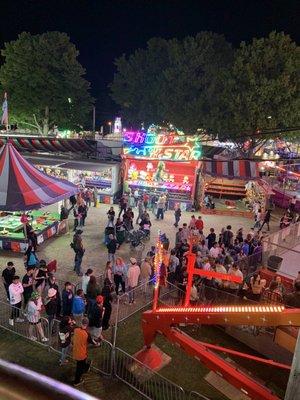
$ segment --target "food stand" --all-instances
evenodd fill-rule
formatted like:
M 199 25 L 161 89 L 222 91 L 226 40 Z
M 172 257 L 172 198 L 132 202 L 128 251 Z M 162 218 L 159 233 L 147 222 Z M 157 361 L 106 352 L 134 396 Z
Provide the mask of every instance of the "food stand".
M 42 207 L 56 203 L 77 193 L 79 189 L 70 182 L 44 174 L 22 157 L 9 141 L 0 151 L 0 249 L 21 252 L 25 251 L 28 245 L 28 239 L 25 232 L 25 220 L 28 221 L 34 232 L 37 237 L 37 243 L 40 244 L 52 236 L 59 232 L 63 232 L 66 228 L 66 221 L 60 222 L 59 213 L 51 213 L 41 210 Z M 26 216 L 23 211 L 27 212 Z
M 66 179 L 76 185 L 91 188 L 96 188 L 98 193 L 98 201 L 107 204 L 112 204 L 114 196 L 118 191 L 120 186 L 118 181 L 119 175 L 119 163 L 115 162 L 105 162 L 105 163 L 86 161 L 72 160 L 68 160 L 64 158 L 42 157 L 35 157 L 31 156 L 26 159 L 37 166 L 39 170 L 51 176 L 62 179 Z
M 124 192 L 137 190 L 146 191 L 150 195 L 169 192 L 169 208 L 174 209 L 175 204 L 179 204 L 182 210 L 191 210 L 194 205 L 194 196 L 197 174 L 199 167 L 199 160 L 201 156 L 201 146 L 198 136 L 194 135 L 188 136 L 174 128 L 168 128 L 151 125 L 147 131 L 127 131 L 123 133 L 123 158 Z

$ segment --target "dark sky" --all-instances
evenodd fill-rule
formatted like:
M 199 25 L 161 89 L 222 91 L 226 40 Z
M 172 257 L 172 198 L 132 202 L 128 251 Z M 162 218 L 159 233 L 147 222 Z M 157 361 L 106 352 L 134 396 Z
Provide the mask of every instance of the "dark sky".
M 202 30 L 209 30 L 224 34 L 228 41 L 237 46 L 240 41 L 263 36 L 274 30 L 283 31 L 288 34 L 299 43 L 300 37 L 299 30 L 300 2 L 296 0 L 218 0 L 109 0 L 1 0 L 0 5 L 1 12 L 0 31 L 1 48 L 5 41 L 14 40 L 20 32 L 27 31 L 36 34 L 51 30 L 63 31 L 68 33 L 80 52 L 79 60 L 87 70 L 87 79 L 92 83 L 92 95 L 97 98 L 97 125 L 103 120 L 111 118 L 117 109 L 113 102 L 109 99 L 107 86 L 112 80 L 114 71 L 113 60 L 124 53 L 129 54 L 139 47 L 144 47 L 148 39 L 155 36 L 167 38 L 178 37 L 195 34 Z

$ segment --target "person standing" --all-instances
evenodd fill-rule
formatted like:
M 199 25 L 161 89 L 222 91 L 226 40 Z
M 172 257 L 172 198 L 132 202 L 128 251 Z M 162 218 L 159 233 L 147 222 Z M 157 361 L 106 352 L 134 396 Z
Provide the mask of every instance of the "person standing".
M 19 276 L 15 275 L 12 280 L 12 282 L 9 286 L 9 296 L 11 307 L 12 305 L 11 318 L 9 319 L 9 323 L 12 327 L 14 325 L 14 321 L 17 322 L 22 322 L 25 320 L 21 318 L 20 317 L 20 311 L 22 304 L 22 295 L 24 291 L 22 284 L 21 284 Z
M 73 241 L 71 245 L 75 253 L 74 266 L 74 270 L 78 276 L 82 276 L 81 267 L 82 261 L 85 251 L 84 246 L 83 248 L 83 243 L 81 235 L 83 232 L 82 230 L 78 229 L 75 233 L 73 237 Z
M 94 206 L 95 207 L 97 207 L 97 202 L 98 192 L 96 187 L 94 187 L 92 193 L 93 200 Z
M 195 222 L 195 226 L 198 231 L 203 231 L 204 227 L 204 223 L 201 216 L 198 216 L 198 218 Z
M 81 326 L 74 329 L 73 342 L 73 358 L 76 362 L 76 368 L 74 386 L 78 386 L 84 382 L 82 375 L 90 370 L 91 362 L 87 362 L 88 352 L 88 343 L 92 341 L 90 336 L 87 330 L 89 324 L 89 320 L 87 318 L 83 318 Z
M 89 332 L 93 341 L 99 345 L 101 340 L 102 340 L 102 324 L 103 316 L 105 311 L 103 305 L 104 299 L 102 295 L 99 295 L 96 297 L 96 301 L 90 309 L 89 312 Z
M 181 217 L 181 209 L 179 205 L 176 208 L 174 213 L 175 217 L 175 221 L 174 226 L 177 227 L 178 227 L 179 222 Z
M 289 208 L 292 213 L 294 213 L 297 201 L 297 196 L 293 196 L 291 200 L 290 199 Z
M 149 196 L 146 191 L 144 191 L 143 196 L 143 203 L 145 210 L 147 210 L 149 201 Z
M 136 220 L 136 224 L 139 224 L 139 220 L 143 218 L 142 217 L 144 212 L 144 207 L 143 202 L 140 198 L 137 203 L 138 213 Z
M 157 206 L 157 210 L 156 219 L 159 220 L 159 218 L 164 219 L 165 203 L 165 198 L 164 196 L 160 196 L 158 200 Z
M 85 202 L 83 202 L 79 205 L 78 210 L 78 211 L 81 216 L 79 225 L 81 226 L 85 226 L 85 220 L 87 216 L 87 206 Z
M 7 295 L 7 299 L 9 302 L 9 287 L 13 281 L 13 277 L 14 277 L 16 272 L 15 269 L 13 262 L 9 261 L 7 264 L 6 268 L 2 271 L 2 281 Z
M 207 239 L 207 244 L 209 251 L 216 241 L 216 235 L 214 229 L 215 228 L 210 228 L 210 232 L 206 239 Z
M 141 283 L 143 286 L 143 291 L 146 296 L 147 293 L 147 289 L 150 279 L 152 272 L 151 262 L 150 257 L 148 257 L 146 256 L 144 261 L 141 264 L 140 273 Z
M 137 207 L 138 202 L 139 198 L 139 193 L 138 189 L 135 189 L 133 196 L 134 196 L 135 203 L 135 207 Z
M 112 293 L 113 289 L 111 283 L 107 277 L 104 281 L 104 285 L 102 289 L 101 294 L 103 296 L 104 300 L 103 304 L 104 308 L 104 313 L 102 321 L 102 329 L 106 331 L 109 327 L 109 323 L 112 310 L 112 306 L 111 304 L 113 299 L 112 297 Z
M 48 291 L 47 296 L 45 300 L 45 309 L 47 314 L 47 318 L 49 323 L 49 331 L 53 333 L 54 333 L 53 326 L 53 319 L 54 321 L 56 314 L 57 316 L 58 301 L 57 296 L 57 292 L 54 288 L 50 288 Z
M 127 275 L 128 281 L 129 300 L 129 304 L 133 304 L 135 300 L 135 295 L 134 290 L 137 285 L 138 285 L 138 281 L 140 274 L 140 268 L 137 264 L 137 260 L 134 257 L 130 258 L 130 263 Z
M 110 234 L 109 236 L 109 240 L 107 244 L 108 256 L 108 261 L 112 262 L 113 266 L 115 263 L 115 255 L 118 245 L 118 243 L 113 234 Z
M 24 290 L 23 294 L 24 300 L 24 306 L 26 306 L 28 302 L 31 297 L 33 290 L 34 279 L 33 278 L 34 268 L 32 267 L 28 267 L 26 273 L 23 277 L 22 279 L 22 283 Z
M 62 292 L 62 312 L 63 316 L 69 316 L 72 314 L 72 310 L 73 298 L 74 297 L 72 289 L 72 284 L 69 282 L 65 282 L 65 286 Z
M 82 277 L 82 283 L 81 285 L 84 295 L 88 294 L 87 293 L 87 286 L 89 282 L 90 278 L 93 273 L 93 271 L 90 267 Z
M 34 341 L 38 340 L 38 336 L 34 336 L 38 333 L 42 342 L 47 342 L 48 338 L 45 337 L 43 328 L 41 322 L 41 314 L 40 316 L 41 309 L 41 305 L 42 305 L 40 296 L 39 292 L 35 291 L 33 291 L 28 302 L 26 310 L 26 316 L 29 323 L 29 338 Z
M 126 267 L 124 262 L 122 258 L 118 257 L 117 256 L 116 262 L 113 268 L 114 277 L 115 289 L 117 297 L 119 294 L 119 287 L 121 284 L 121 287 L 124 294 L 125 292 L 125 283 L 126 271 Z
M 127 208 L 127 200 L 125 195 L 124 194 L 121 198 L 119 203 L 120 209 L 118 217 L 120 217 L 123 211 L 124 214 L 125 213 Z
M 82 319 L 84 315 L 86 303 L 84 298 L 84 294 L 82 289 L 78 289 L 76 292 L 76 294 L 73 298 L 72 305 L 72 314 L 76 323 L 77 326 L 80 326 L 81 324 Z
M 65 365 L 63 364 L 69 363 L 68 362 L 67 358 L 66 358 L 71 346 L 71 340 L 73 332 L 73 329 L 72 320 L 69 316 L 65 316 L 61 321 L 59 327 L 59 342 L 61 349 L 61 354 L 59 362 L 60 366 Z

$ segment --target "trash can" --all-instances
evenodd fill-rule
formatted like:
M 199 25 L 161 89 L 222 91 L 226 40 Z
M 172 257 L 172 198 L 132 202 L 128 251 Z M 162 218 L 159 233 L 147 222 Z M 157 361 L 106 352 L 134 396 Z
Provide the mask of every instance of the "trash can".
M 273 271 L 278 271 L 280 269 L 283 259 L 283 258 L 278 256 L 272 255 L 273 256 L 269 256 L 267 263 L 268 269 L 272 270 Z

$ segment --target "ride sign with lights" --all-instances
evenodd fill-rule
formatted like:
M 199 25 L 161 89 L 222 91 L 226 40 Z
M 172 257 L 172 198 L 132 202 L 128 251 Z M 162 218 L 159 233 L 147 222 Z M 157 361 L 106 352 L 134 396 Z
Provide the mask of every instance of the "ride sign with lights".
M 157 132 L 150 128 L 148 131 L 128 131 L 123 134 L 124 155 L 133 157 L 134 158 L 153 159 L 175 161 L 186 161 L 199 160 L 201 157 L 201 145 L 198 137 L 194 135 L 190 136 L 180 134 L 176 131 L 161 130 Z

